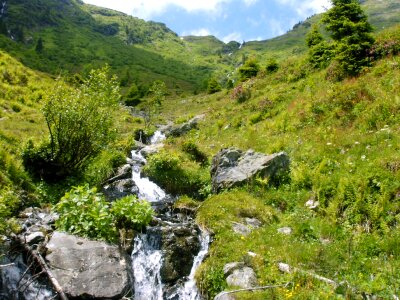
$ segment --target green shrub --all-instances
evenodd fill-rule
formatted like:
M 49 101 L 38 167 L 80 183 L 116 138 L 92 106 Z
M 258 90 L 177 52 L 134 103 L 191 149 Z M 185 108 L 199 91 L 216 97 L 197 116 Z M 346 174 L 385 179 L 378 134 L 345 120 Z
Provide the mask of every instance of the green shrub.
M 139 231 L 149 224 L 152 219 L 154 212 L 149 202 L 144 200 L 140 200 L 135 196 L 132 195 L 119 199 L 113 203 L 111 209 L 111 213 L 114 219 L 117 228 L 128 228 L 133 229 Z
M 108 75 L 108 67 L 102 69 L 91 71 L 87 80 L 82 84 L 78 90 L 72 90 L 59 80 L 44 106 L 43 111 L 49 133 L 49 141 L 45 141 L 36 149 L 31 143 L 24 153 L 24 165 L 35 174 L 49 180 L 59 180 L 83 170 L 89 160 L 97 155 L 112 139 L 114 134 L 113 127 L 112 109 L 118 104 L 119 90 L 115 78 L 110 79 Z
M 221 85 L 218 82 L 215 78 L 211 78 L 208 82 L 207 86 L 207 90 L 208 94 L 213 94 L 221 91 L 222 89 Z
M 93 159 L 85 170 L 83 176 L 84 180 L 88 183 L 93 186 L 97 186 L 101 184 L 109 178 L 112 177 L 114 172 L 116 168 L 126 163 L 126 156 L 121 152 L 114 150 L 103 150 L 97 157 Z
M 251 91 L 246 85 L 242 84 L 241 84 L 236 87 L 233 90 L 231 94 L 231 99 L 235 100 L 238 103 L 242 103 L 246 101 L 251 98 Z
M 195 161 L 203 165 L 207 164 L 208 160 L 207 155 L 198 148 L 198 147 L 193 141 L 189 140 L 190 141 L 185 141 L 182 145 L 182 150 L 186 153 Z
M 260 67 L 256 60 L 252 59 L 250 59 L 241 67 L 240 67 L 238 71 L 239 73 L 240 81 L 245 81 L 253 77 L 256 77 L 259 71 L 260 71 Z
M 16 196 L 16 191 L 9 188 L 2 188 L 4 189 L 0 189 L 0 235 L 6 234 L 9 228 L 7 220 L 12 216 L 19 207 L 21 203 L 17 195 Z
M 110 213 L 108 204 L 102 194 L 98 193 L 96 188 L 90 189 L 88 185 L 86 185 L 73 188 L 73 189 L 65 194 L 65 195 L 56 206 L 56 209 L 60 216 L 56 223 L 56 226 L 59 230 L 89 238 L 110 241 L 116 241 L 117 237 L 117 232 L 112 215 Z
M 56 206 L 56 209 L 60 215 L 59 219 L 56 223 L 57 229 L 81 236 L 85 237 L 113 242 L 117 241 L 118 234 L 117 229 L 129 229 L 140 230 L 150 222 L 153 215 L 153 211 L 150 204 L 144 200 L 139 200 L 133 195 L 122 198 L 116 201 L 111 205 L 106 201 L 103 195 L 97 192 L 96 188 L 89 189 L 89 185 L 74 188 L 66 194 Z
M 163 151 L 150 157 L 147 164 L 143 169 L 144 173 L 152 180 L 158 184 L 170 194 L 179 195 L 186 194 L 195 197 L 200 197 L 199 192 L 206 184 L 206 180 L 202 172 L 199 167 L 191 166 L 187 164 L 183 165 L 183 160 L 175 154 Z
M 270 74 L 275 72 L 279 69 L 279 65 L 277 61 L 275 60 L 277 59 L 270 59 L 267 61 L 266 70 L 268 74 Z
M 213 299 L 217 294 L 225 289 L 227 285 L 224 274 L 222 268 L 212 267 L 208 269 L 202 268 L 200 266 L 200 269 L 196 276 L 198 280 L 200 290 L 203 295 L 207 295 L 208 299 Z
M 130 88 L 126 96 L 125 97 L 125 104 L 128 106 L 136 106 L 140 103 L 140 99 L 141 97 L 140 92 L 136 84 L 134 83 L 133 83 Z

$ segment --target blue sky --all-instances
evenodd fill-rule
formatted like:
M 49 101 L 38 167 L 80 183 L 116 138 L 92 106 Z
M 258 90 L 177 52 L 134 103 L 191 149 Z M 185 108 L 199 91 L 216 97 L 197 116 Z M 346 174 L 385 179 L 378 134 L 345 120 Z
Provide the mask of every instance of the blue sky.
M 165 23 L 171 29 L 181 36 L 188 35 L 213 35 L 226 42 L 233 40 L 239 41 L 264 40 L 283 34 L 290 29 L 298 22 L 315 13 L 323 12 L 329 5 L 329 0 L 205 0 L 83 0 L 84 2 L 114 9 L 147 20 Z

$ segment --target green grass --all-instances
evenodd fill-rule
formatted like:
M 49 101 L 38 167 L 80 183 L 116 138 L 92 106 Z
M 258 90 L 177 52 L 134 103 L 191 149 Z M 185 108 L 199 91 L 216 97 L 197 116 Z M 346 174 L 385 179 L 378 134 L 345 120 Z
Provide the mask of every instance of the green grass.
M 164 103 L 159 121 L 181 119 L 202 113 L 206 115 L 198 130 L 191 131 L 187 136 L 169 140 L 167 151 L 176 152 L 186 141 L 196 141 L 199 150 L 210 158 L 223 148 L 234 146 L 246 150 L 250 148 L 263 153 L 287 152 L 291 159 L 290 182 L 273 189 L 262 182 L 252 182 L 240 189 L 209 197 L 198 209 L 197 222 L 215 234 L 209 256 L 196 274 L 201 289 L 211 297 L 226 287 L 222 273 L 223 264 L 235 261 L 244 261 L 256 270 L 259 285 L 271 285 L 292 282 L 287 288 L 239 295 L 236 299 L 326 299 L 361 298 L 362 292 L 387 299 L 400 292 L 400 278 L 395 270 L 400 266 L 399 252 L 400 240 L 398 234 L 400 218 L 399 194 L 400 190 L 400 163 L 398 154 L 400 149 L 400 80 L 400 57 L 394 54 L 377 61 L 360 76 L 339 82 L 325 80 L 328 70 L 317 71 L 310 69 L 302 56 L 290 59 L 275 74 L 261 74 L 245 84 L 251 91 L 251 98 L 240 104 L 230 97 L 231 91 L 182 99 L 170 99 Z M 351 288 L 336 289 L 305 274 L 282 274 L 277 268 L 278 262 L 284 262 L 305 271 L 327 277 L 339 282 L 347 281 Z M 241 222 L 245 216 L 258 217 L 264 225 L 243 238 L 232 231 L 232 222 Z M 385 39 L 400 42 L 397 37 L 398 27 L 377 36 L 380 44 Z M 306 209 L 305 204 L 311 197 L 320 202 L 320 206 L 316 212 Z M 287 236 L 277 233 L 277 228 L 291 226 L 294 234 Z M 249 251 L 257 254 L 255 258 L 247 256 Z

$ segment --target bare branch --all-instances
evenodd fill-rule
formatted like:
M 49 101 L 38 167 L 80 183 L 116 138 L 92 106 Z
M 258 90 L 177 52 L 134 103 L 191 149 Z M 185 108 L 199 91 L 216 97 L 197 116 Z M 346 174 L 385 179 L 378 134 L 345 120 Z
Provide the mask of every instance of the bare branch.
M 275 288 L 286 287 L 290 285 L 292 283 L 290 282 L 285 283 L 287 284 L 276 285 L 272 285 L 259 287 L 240 289 L 231 291 L 223 292 L 217 295 L 214 299 L 214 300 L 218 300 L 223 296 L 236 293 L 250 291 L 254 291 L 271 289 Z

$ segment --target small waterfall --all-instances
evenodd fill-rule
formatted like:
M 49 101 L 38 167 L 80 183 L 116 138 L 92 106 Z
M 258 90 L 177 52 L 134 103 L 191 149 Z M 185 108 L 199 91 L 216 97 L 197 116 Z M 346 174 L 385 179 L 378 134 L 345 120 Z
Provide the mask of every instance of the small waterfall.
M 23 261 L 22 255 L 19 255 L 13 262 L 8 260 L 2 263 L 13 263 L 14 265 L 4 268 L 0 274 L 0 285 L 1 289 L 0 298 L 6 300 L 8 299 L 13 300 L 25 300 L 23 299 L 32 300 L 46 300 L 55 298 L 55 293 L 50 289 L 48 285 L 40 283 L 35 276 L 32 276 L 29 271 L 25 271 L 29 268 Z
M 135 239 L 132 255 L 132 263 L 134 275 L 134 283 L 135 299 L 140 300 L 156 300 L 163 299 L 163 290 L 160 272 L 162 264 L 162 252 L 159 237 L 151 233 L 138 235 Z M 132 178 L 139 190 L 138 197 L 153 203 L 158 203 L 163 201 L 166 197 L 166 193 L 158 186 L 147 178 L 141 178 L 141 164 L 146 163 L 146 158 L 142 155 L 140 150 L 132 151 L 132 160 L 138 162 L 132 169 Z M 162 142 L 166 137 L 161 132 L 157 131 L 151 139 L 151 144 L 156 144 Z
M 132 178 L 139 190 L 139 195 L 138 195 L 140 199 L 144 199 L 152 203 L 159 202 L 163 201 L 166 197 L 166 193 L 158 186 L 147 178 L 141 178 L 141 164 L 146 162 L 146 158 L 142 155 L 140 150 L 132 151 L 132 157 L 133 161 L 140 163 L 133 166 Z M 157 131 L 151 139 L 151 143 L 156 144 L 161 142 L 167 137 L 159 131 Z
M 161 237 L 160 228 L 148 228 L 147 233 L 139 235 L 135 238 L 134 249 L 132 253 L 132 262 L 135 281 L 134 286 L 136 300 L 159 300 L 168 299 L 191 300 L 200 300 L 200 294 L 196 286 L 194 278 L 196 269 L 198 268 L 208 251 L 210 239 L 208 234 L 202 233 L 200 238 L 201 242 L 201 250 L 195 258 L 190 274 L 185 283 L 177 284 L 175 292 L 166 296 L 161 279 L 160 273 L 162 266 L 163 258 L 163 252 L 161 249 Z M 132 159 L 138 163 L 133 168 L 132 177 L 136 184 L 139 190 L 139 198 L 144 199 L 155 205 L 165 202 L 168 197 L 164 191 L 154 183 L 147 178 L 142 178 L 140 174 L 142 164 L 146 163 L 146 158 L 142 155 L 140 150 L 132 151 Z M 157 144 L 162 142 L 166 137 L 158 130 L 151 139 L 151 144 Z M 174 218 L 171 222 L 167 220 L 163 220 L 164 223 L 170 225 L 178 221 Z
M 163 292 L 160 273 L 162 262 L 162 254 L 161 250 L 155 250 L 160 247 L 155 240 L 151 238 L 153 236 L 146 234 L 141 234 L 135 238 L 134 249 L 132 256 L 134 274 L 135 284 L 135 300 L 154 300 L 163 299 Z
M 178 294 L 180 299 L 185 300 L 200 300 L 200 294 L 197 288 L 195 280 L 195 273 L 197 269 L 200 265 L 204 259 L 208 252 L 210 240 L 209 234 L 205 232 L 202 232 L 201 239 L 201 247 L 200 251 L 194 260 L 193 264 L 188 280 Z
M 1 4 L 0 14 L 0 18 L 2 18 L 5 13 L 6 9 L 7 2 L 5 1 L 4 0 Z

